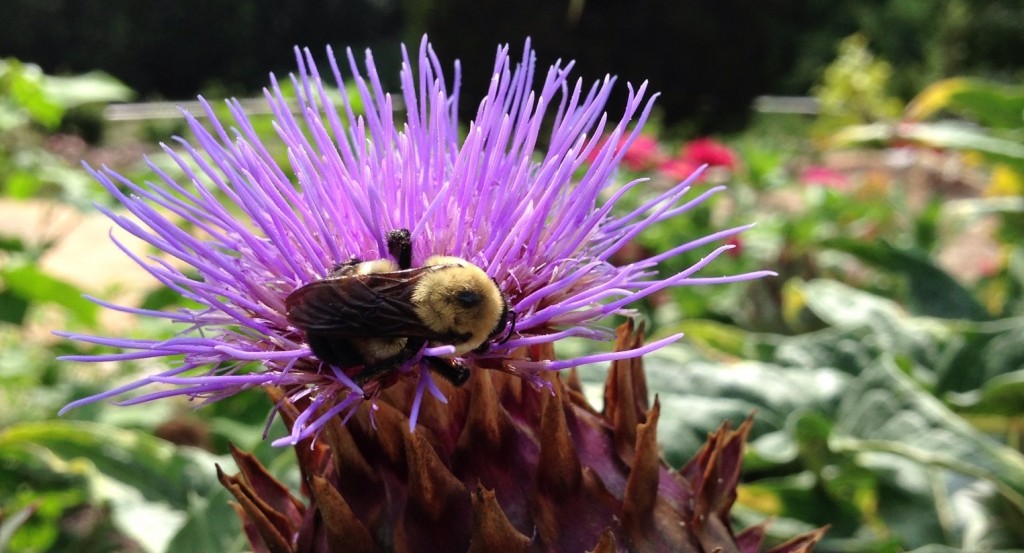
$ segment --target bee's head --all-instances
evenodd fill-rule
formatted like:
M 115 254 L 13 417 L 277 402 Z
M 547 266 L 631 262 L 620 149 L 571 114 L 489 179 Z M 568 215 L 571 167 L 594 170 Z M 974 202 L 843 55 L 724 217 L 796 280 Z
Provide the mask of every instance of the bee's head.
M 476 349 L 507 325 L 508 315 L 507 302 L 494 281 L 479 267 L 459 258 L 436 256 L 428 259 L 425 266 L 438 268 L 425 276 L 417 283 L 412 299 L 422 323 L 435 332 L 455 336 L 456 356 Z

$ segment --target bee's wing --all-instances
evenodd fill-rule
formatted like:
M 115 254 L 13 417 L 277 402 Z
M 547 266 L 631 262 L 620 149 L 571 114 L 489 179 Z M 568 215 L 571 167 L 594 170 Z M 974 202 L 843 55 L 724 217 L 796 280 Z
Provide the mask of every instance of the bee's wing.
M 433 333 L 422 324 L 415 312 L 411 297 L 417 281 L 431 268 L 422 267 L 417 269 L 330 278 L 310 283 L 298 288 L 286 298 L 287 317 L 291 324 L 306 331 L 345 337 L 422 337 L 431 339 Z

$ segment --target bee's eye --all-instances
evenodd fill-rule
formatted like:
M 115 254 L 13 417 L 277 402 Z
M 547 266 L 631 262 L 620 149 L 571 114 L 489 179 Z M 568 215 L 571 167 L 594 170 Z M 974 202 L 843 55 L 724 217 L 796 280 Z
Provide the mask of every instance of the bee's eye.
M 476 292 L 470 291 L 461 291 L 456 294 L 455 299 L 461 306 L 466 308 L 473 307 L 481 303 L 482 299 L 481 295 Z

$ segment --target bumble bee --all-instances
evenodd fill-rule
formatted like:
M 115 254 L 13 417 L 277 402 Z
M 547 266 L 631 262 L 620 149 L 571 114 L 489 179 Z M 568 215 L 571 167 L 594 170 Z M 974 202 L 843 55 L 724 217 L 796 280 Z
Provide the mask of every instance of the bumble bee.
M 387 233 L 388 252 L 396 261 L 385 259 L 365 261 L 355 258 L 339 265 L 325 278 L 297 288 L 285 299 L 288 322 L 303 331 L 312 352 L 323 361 L 347 369 L 357 369 L 351 376 L 360 385 L 392 371 L 417 354 L 423 346 L 454 345 L 456 357 L 471 351 L 486 351 L 489 341 L 505 331 L 510 319 L 508 300 L 495 282 L 479 267 L 461 258 L 444 256 L 431 256 L 422 267 L 411 268 L 411 244 L 409 230 L 399 229 Z M 452 357 L 423 357 L 429 367 L 457 386 L 465 383 L 469 376 L 467 365 Z

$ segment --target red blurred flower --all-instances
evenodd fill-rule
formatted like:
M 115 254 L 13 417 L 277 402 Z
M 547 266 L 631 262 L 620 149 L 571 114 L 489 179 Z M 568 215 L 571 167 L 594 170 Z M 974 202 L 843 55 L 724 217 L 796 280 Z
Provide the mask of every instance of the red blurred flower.
M 635 139 L 626 152 L 622 162 L 627 168 L 637 171 L 650 168 L 661 162 L 665 157 L 657 140 L 649 135 L 640 135 Z
M 714 167 L 725 167 L 731 170 L 735 169 L 737 162 L 737 156 L 732 150 L 722 143 L 710 138 L 699 138 L 689 142 L 683 146 L 681 153 L 681 157 L 694 163 L 698 166 L 704 164 Z
M 622 160 L 622 165 L 632 171 L 643 171 L 659 165 L 664 160 L 665 156 L 657 139 L 649 135 L 641 134 L 627 147 Z M 600 146 L 591 152 L 590 161 L 594 161 L 592 157 L 601 151 L 609 138 L 605 137 Z M 628 136 L 620 138 L 618 148 L 626 147 Z

